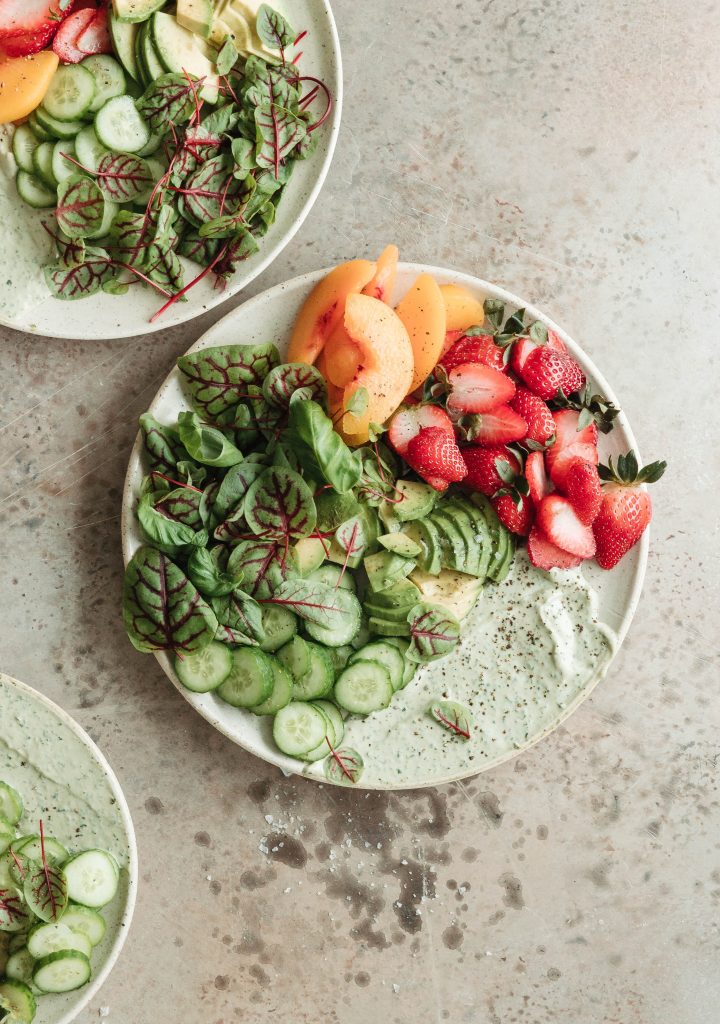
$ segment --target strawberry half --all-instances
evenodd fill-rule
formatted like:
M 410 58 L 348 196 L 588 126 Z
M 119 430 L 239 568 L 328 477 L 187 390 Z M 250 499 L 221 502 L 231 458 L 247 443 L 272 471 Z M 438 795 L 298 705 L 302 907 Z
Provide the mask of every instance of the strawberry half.
M 534 510 L 531 500 L 527 497 L 521 497 L 518 505 L 511 494 L 502 494 L 492 498 L 491 502 L 499 519 L 512 533 L 522 536 L 527 536 L 532 526 L 534 517 Z
M 504 373 L 506 368 L 503 359 L 503 353 L 501 348 L 495 344 L 493 337 L 489 335 L 477 335 L 475 336 L 461 336 L 441 358 L 440 363 L 448 374 L 452 369 L 467 363 L 479 363 L 493 368 Z
M 442 428 L 433 426 L 424 428 L 409 442 L 406 458 L 409 464 L 429 483 L 438 478 L 447 486 L 447 482 L 460 482 L 467 474 L 467 469 L 462 455 L 453 435 Z
M 497 464 L 506 464 L 507 470 L 515 474 L 520 473 L 520 465 L 514 454 L 503 446 L 482 448 L 467 448 L 463 450 L 463 456 L 467 470 L 467 475 L 464 480 L 466 486 L 489 497 L 494 495 L 507 484 L 498 471 Z
M 578 458 L 573 458 L 564 474 L 564 492 L 580 521 L 587 525 L 592 525 L 599 511 L 603 499 L 600 479 L 596 465 L 589 461 Z
M 559 490 L 564 491 L 565 487 L 565 475 L 569 467 L 575 459 L 579 458 L 597 465 L 598 461 L 598 452 L 595 445 L 579 442 L 558 450 L 553 446 L 545 452 L 546 466 L 554 486 Z
M 444 409 L 432 404 L 419 404 L 411 406 L 404 406 L 393 415 L 388 431 L 388 438 L 395 451 L 404 458 L 407 453 L 409 443 L 425 427 L 438 427 L 454 438 L 454 428 L 452 422 Z
M 553 329 L 548 329 L 546 345 L 550 348 L 560 352 L 567 353 L 567 347 L 558 334 Z
M 113 50 L 112 42 L 109 29 L 107 8 L 101 7 L 95 12 L 94 17 L 78 37 L 76 44 L 78 49 L 86 55 L 99 54 L 111 54 Z
M 72 7 L 72 3 L 63 5 L 62 0 L 0 0 L 0 35 L 4 36 L 21 35 L 28 36 L 51 29 L 54 31 Z
M 454 410 L 467 413 L 485 413 L 507 403 L 514 397 L 516 389 L 514 383 L 504 373 L 485 365 L 473 363 L 467 363 L 456 367 L 448 374 L 451 391 L 446 405 Z
M 69 16 L 58 29 L 53 41 L 53 49 L 63 63 L 72 64 L 80 63 L 88 54 L 78 48 L 78 41 L 80 37 L 93 21 L 97 12 L 94 8 L 79 10 Z
M 536 523 L 530 531 L 527 544 L 528 555 L 532 565 L 547 571 L 555 568 L 565 570 L 575 568 L 582 563 L 583 559 L 564 551 L 552 543 L 542 532 Z
M 583 559 L 592 557 L 595 553 L 596 544 L 592 529 L 579 519 L 568 499 L 552 493 L 542 500 L 537 510 L 537 522 L 542 532 L 551 542 L 564 551 Z
M 638 541 L 647 527 L 652 517 L 652 505 L 650 496 L 640 485 L 657 481 L 665 472 L 666 462 L 657 462 L 640 469 L 633 451 L 618 457 L 616 468 L 609 459 L 608 467 L 600 467 L 601 478 L 611 481 L 604 489 L 601 505 L 592 527 L 597 545 L 597 561 L 602 569 L 612 569 Z
M 519 387 L 511 403 L 511 408 L 523 418 L 527 424 L 527 439 L 540 444 L 545 444 L 555 432 L 555 424 L 552 412 L 544 401 L 524 387 Z
M 527 425 L 524 419 L 509 406 L 502 405 L 487 413 L 477 414 L 478 423 L 474 423 L 470 439 L 474 444 L 483 445 L 496 445 L 505 444 L 523 439 L 527 433 Z
M 529 494 L 534 504 L 538 505 L 546 495 L 550 493 L 551 487 L 546 471 L 544 453 L 539 451 L 529 453 L 525 465 L 525 474 L 529 488 Z
M 578 442 L 596 445 L 598 440 L 598 430 L 594 420 L 582 428 L 579 427 L 580 413 L 571 409 L 562 409 L 552 413 L 554 424 L 554 432 L 556 436 L 556 449 L 561 449 Z
M 527 355 L 521 367 L 517 372 L 530 391 L 546 401 L 555 398 L 559 389 L 566 395 L 579 391 L 585 383 L 585 377 L 580 367 L 572 357 L 545 345 L 537 347 Z
M 524 364 L 531 352 L 539 347 L 537 343 L 528 338 L 521 338 L 512 344 L 510 363 L 511 367 L 516 374 L 521 377 Z

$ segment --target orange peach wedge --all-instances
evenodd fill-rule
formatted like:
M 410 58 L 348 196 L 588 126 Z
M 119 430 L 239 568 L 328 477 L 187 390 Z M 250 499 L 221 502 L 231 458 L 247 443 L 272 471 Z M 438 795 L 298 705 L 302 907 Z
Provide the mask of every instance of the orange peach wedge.
M 14 59 L 0 59 L 0 124 L 7 124 L 27 116 L 41 103 L 59 63 L 58 55 L 48 50 L 30 56 Z
M 347 295 L 361 292 L 375 274 L 376 263 L 365 260 L 354 260 L 335 267 L 314 288 L 298 313 L 292 333 L 287 357 L 287 361 L 314 364 L 327 339 L 343 318 Z
M 420 274 L 397 307 L 396 313 L 407 329 L 414 355 L 414 370 L 412 380 L 408 391 L 412 391 L 421 385 L 436 365 L 444 344 L 446 328 L 446 318 L 445 305 L 441 291 L 433 277 L 428 274 Z
M 465 331 L 475 325 L 482 325 L 485 317 L 483 303 L 472 295 L 465 287 L 455 284 L 445 284 L 440 287 L 446 310 L 446 331 Z
M 377 261 L 377 267 L 374 277 L 363 289 L 363 294 L 375 297 L 385 302 L 389 302 L 395 284 L 399 254 L 397 246 L 390 244 L 383 251 Z

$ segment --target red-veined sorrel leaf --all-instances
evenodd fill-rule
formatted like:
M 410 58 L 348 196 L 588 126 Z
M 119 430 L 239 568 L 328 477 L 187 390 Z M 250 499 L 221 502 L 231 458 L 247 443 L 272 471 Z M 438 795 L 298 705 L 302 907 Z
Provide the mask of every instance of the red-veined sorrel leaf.
M 292 565 L 284 546 L 273 542 L 265 542 L 259 541 L 245 541 L 235 547 L 230 555 L 226 571 L 233 576 L 241 574 L 244 589 L 259 600 L 268 600 L 292 574 Z
M 321 402 L 325 400 L 326 387 L 324 378 L 315 367 L 304 363 L 284 363 L 272 369 L 267 376 L 263 384 L 263 392 L 267 401 L 275 406 L 286 410 L 289 406 L 291 397 L 298 390 L 302 388 L 310 389 L 310 393 L 306 398 Z
M 348 747 L 343 747 L 336 749 L 330 748 L 330 753 L 324 762 L 324 773 L 329 782 L 349 786 L 354 785 L 359 781 L 364 769 L 364 762 L 362 757 L 355 749 Z
M 247 385 L 260 386 L 269 370 L 280 362 L 277 349 L 273 344 L 222 346 L 205 349 L 179 358 L 177 364 L 185 378 L 186 386 L 193 405 L 199 413 L 211 422 L 228 410 L 238 405 L 247 395 Z
M 184 271 L 179 258 L 172 248 L 166 245 L 159 245 L 154 243 L 147 249 L 147 255 L 145 271 L 149 278 L 171 293 L 182 289 L 184 281 Z
M 200 510 L 203 494 L 195 488 L 189 487 L 180 487 L 164 493 L 160 499 L 156 501 L 155 508 L 168 518 L 196 529 L 202 527 L 202 519 Z
M 88 248 L 84 253 L 83 263 L 69 264 L 62 259 L 43 268 L 45 280 L 53 296 L 62 300 L 74 300 L 90 296 L 98 292 L 106 282 L 110 281 L 117 275 L 117 271 L 105 250 L 93 248 Z
M 262 4 L 258 10 L 255 27 L 257 33 L 262 42 L 271 49 L 281 51 L 290 46 L 296 38 L 296 34 L 283 16 L 267 4 Z
M 286 582 L 274 591 L 267 603 L 277 604 L 288 609 L 301 618 L 327 629 L 334 629 L 350 616 L 361 616 L 360 604 L 352 592 L 343 588 L 337 588 L 303 579 L 293 579 Z
M 256 535 L 283 541 L 305 537 L 314 531 L 316 523 L 316 511 L 312 493 L 302 477 L 292 470 L 274 466 L 263 472 L 251 486 L 246 495 L 245 508 L 245 518 L 250 528 Z
M 43 822 L 40 821 L 41 864 L 33 864 L 25 876 L 23 889 L 26 902 L 35 915 L 45 922 L 56 922 L 61 918 L 68 904 L 67 880 L 61 868 L 48 862 L 45 851 Z
M 171 473 L 178 461 L 184 459 L 187 454 L 175 428 L 162 425 L 148 412 L 139 417 L 139 424 L 150 469 L 159 471 L 163 473 Z
M 407 617 L 410 628 L 411 641 L 406 656 L 410 661 L 427 662 L 435 660 L 448 654 L 457 644 L 460 634 L 460 627 L 456 618 L 442 606 L 422 603 L 412 608 Z
M 216 264 L 214 270 L 218 279 L 226 280 L 230 278 L 235 271 L 237 263 L 243 262 L 259 250 L 259 245 L 251 231 L 242 229 L 227 243 L 223 254 Z
M 360 555 L 366 547 L 368 542 L 367 529 L 367 523 L 363 513 L 352 517 L 340 525 L 335 532 L 335 538 L 339 546 L 348 555 L 348 559 L 354 555 Z
M 58 198 L 55 214 L 59 226 L 69 238 L 85 237 L 99 229 L 102 223 L 105 206 L 105 202 L 102 192 L 96 183 L 84 175 L 72 175 L 58 186 Z
M 165 514 L 160 505 L 156 505 L 156 496 L 150 492 L 143 495 L 138 504 L 137 517 L 145 537 L 148 541 L 168 553 L 173 554 L 187 545 L 193 545 L 196 538 L 195 530 L 190 526 Z M 208 536 L 204 532 L 202 537 Z
M 430 705 L 429 711 L 433 718 L 449 731 L 466 740 L 470 739 L 473 722 L 472 716 L 466 708 L 456 702 L 447 700 L 437 700 Z
M 211 263 L 218 254 L 221 244 L 219 240 L 203 237 L 193 232 L 188 232 L 180 241 L 178 248 L 179 254 L 194 262 L 205 266 Z
M 177 189 L 179 210 L 185 219 L 199 227 L 224 215 L 235 213 L 240 202 L 239 195 L 243 187 L 233 176 L 230 162 L 224 154 L 208 160 L 187 176 L 181 188 Z
M 96 170 L 97 184 L 106 197 L 115 202 L 123 203 L 132 201 L 145 192 L 154 184 L 154 176 L 147 162 L 143 159 L 133 155 L 109 152 L 100 159 Z
M 280 163 L 307 135 L 307 126 L 305 122 L 290 111 L 271 102 L 265 102 L 255 108 L 255 121 L 257 133 L 257 147 L 256 161 L 258 166 L 270 169 L 278 176 Z
M 195 100 L 192 81 L 183 75 L 167 74 L 156 79 L 137 102 L 138 111 L 145 120 L 153 133 L 164 133 L 169 130 L 171 123 L 176 128 L 187 123 L 195 111 Z
M 0 889 L 0 932 L 16 932 L 26 928 L 30 921 L 30 917 L 26 910 L 22 899 L 17 891 L 12 889 Z
M 221 626 L 229 628 L 236 638 L 232 642 L 247 645 L 256 645 L 265 639 L 265 633 L 262 623 L 262 608 L 255 599 L 239 590 L 226 596 L 212 599 L 212 605 Z
M 135 554 L 128 565 L 125 574 L 123 600 L 123 619 L 128 635 L 136 649 L 145 652 L 168 650 L 187 653 L 204 648 L 214 637 L 217 627 L 217 617 L 184 573 L 164 553 L 144 545 Z

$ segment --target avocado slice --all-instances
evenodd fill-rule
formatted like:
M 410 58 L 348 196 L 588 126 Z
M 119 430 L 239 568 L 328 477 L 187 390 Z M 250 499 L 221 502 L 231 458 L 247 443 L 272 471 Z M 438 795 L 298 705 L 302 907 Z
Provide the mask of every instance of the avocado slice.
M 118 20 L 122 22 L 134 23 L 146 21 L 152 14 L 165 6 L 166 0 L 113 0 L 113 7 L 114 13 Z
M 406 558 L 388 551 L 381 551 L 364 558 L 364 564 L 371 590 L 377 593 L 383 591 L 408 575 L 415 568 L 416 562 L 414 558 Z
M 489 526 L 482 510 L 470 500 L 460 497 L 453 499 L 462 507 L 473 523 L 475 540 L 478 546 L 479 557 L 476 575 L 482 579 L 486 578 L 492 554 L 492 539 Z
M 412 580 L 419 588 L 426 602 L 443 606 L 459 620 L 464 619 L 473 608 L 482 591 L 483 581 L 465 573 L 444 569 L 436 578 L 417 569 L 412 575 Z
M 487 498 L 478 494 L 474 494 L 471 499 L 483 512 L 491 535 L 491 555 L 487 573 L 489 579 L 497 581 L 498 575 L 505 565 L 510 544 L 510 534 L 501 523 Z
M 394 507 L 395 516 L 403 522 L 425 518 L 432 510 L 437 498 L 438 492 L 428 485 L 418 481 L 406 480 L 400 480 L 397 484 L 398 496 L 403 498 Z
M 437 529 L 429 519 L 410 522 L 404 526 L 403 533 L 413 541 L 421 545 L 422 550 L 418 560 L 420 567 L 427 572 L 436 575 L 440 572 L 442 567 L 441 560 L 442 549 L 439 535 Z
M 214 15 L 214 9 L 212 0 L 177 0 L 176 11 L 176 17 L 179 24 L 205 39 L 210 39 Z
M 407 579 L 401 579 L 382 592 L 372 595 L 371 602 L 377 606 L 387 608 L 404 608 L 408 610 L 421 601 L 421 596 L 417 587 Z
M 292 549 L 292 556 L 294 564 L 301 576 L 305 577 L 318 569 L 326 558 L 326 549 L 321 539 L 317 537 L 307 537 L 298 540 Z
M 445 503 L 443 509 L 452 519 L 462 534 L 467 550 L 466 564 L 462 567 L 462 571 L 475 576 L 479 575 L 478 569 L 481 556 L 480 548 L 476 538 L 476 529 L 472 519 L 462 504 L 451 500 Z
M 318 530 L 322 532 L 334 531 L 343 523 L 354 516 L 358 510 L 357 498 L 351 493 L 342 494 L 332 491 L 322 491 L 316 500 L 317 524 Z
M 416 559 L 422 554 L 424 545 L 412 539 L 407 533 L 401 532 L 395 532 L 381 535 L 378 539 L 379 544 L 387 551 L 406 558 Z
M 467 561 L 468 552 L 464 538 L 456 524 L 446 512 L 437 508 L 430 516 L 430 520 L 437 529 L 441 541 L 442 559 L 443 567 L 462 571 Z

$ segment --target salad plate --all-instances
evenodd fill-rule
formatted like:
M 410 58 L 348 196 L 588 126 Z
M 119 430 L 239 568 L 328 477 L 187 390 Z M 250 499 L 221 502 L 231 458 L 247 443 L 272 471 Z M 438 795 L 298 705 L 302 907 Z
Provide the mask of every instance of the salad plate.
M 192 285 L 182 301 L 175 301 L 155 319 L 151 319 L 181 284 L 162 282 L 154 288 L 140 282 L 140 273 L 128 276 L 127 281 L 135 284 L 128 293 L 110 294 L 113 285 L 70 301 L 52 296 L 43 275 L 43 267 L 59 256 L 73 259 L 73 248 L 59 248 L 53 256 L 53 245 L 42 226 L 43 220 L 56 228 L 54 209 L 31 209 L 18 195 L 15 178 L 19 166 L 13 146 L 12 126 L 0 126 L 0 206 L 4 227 L 4 242 L 0 252 L 0 324 L 31 334 L 70 339 L 103 340 L 136 336 L 184 323 L 234 297 L 271 264 L 298 231 L 317 198 L 326 177 L 338 137 L 342 109 L 343 87 L 340 45 L 329 0 L 288 0 L 277 5 L 299 34 L 291 59 L 300 58 L 299 74 L 307 77 L 301 97 L 300 111 L 310 110 L 304 102 L 310 100 L 318 118 L 323 110 L 322 95 L 330 97 L 329 113 L 313 136 L 314 145 L 303 159 L 294 160 L 292 173 L 272 214 L 273 220 L 245 255 L 240 250 L 222 282 L 210 272 Z M 175 276 L 174 281 L 189 283 L 207 264 L 182 260 L 183 278 Z M 64 146 L 51 140 L 40 145 L 61 150 L 55 162 L 64 160 Z M 123 150 L 123 144 L 113 141 L 115 128 L 111 125 L 107 144 Z M 219 107 L 204 105 L 203 120 Z M 152 161 L 158 162 L 158 152 L 143 173 L 155 174 Z M 61 63 L 60 71 L 75 70 L 76 65 Z M 26 125 L 23 132 L 38 145 Z M 96 180 L 121 182 L 121 177 Z M 171 51 L 165 70 L 174 62 Z M 159 13 L 156 17 L 171 18 L 172 14 Z M 126 203 L 128 214 L 137 208 Z M 34 187 L 37 192 L 37 176 L 33 176 Z M 70 292 L 67 280 L 62 287 Z M 221 206 L 225 205 L 226 186 Z M 196 195 L 209 195 L 201 190 Z
M 115 895 L 102 910 L 101 935 L 95 937 L 90 961 L 93 970 L 89 982 L 82 987 L 59 994 L 37 995 L 36 1024 L 70 1024 L 96 995 L 118 959 L 129 930 L 135 904 L 138 867 L 135 835 L 127 803 L 113 770 L 93 741 L 66 712 L 29 686 L 0 673 L 0 707 L 3 713 L 0 734 L 0 776 L 5 794 L 9 786 L 20 795 L 23 806 L 17 831 L 37 833 L 39 820 L 43 823 L 47 852 L 55 839 L 73 853 L 82 850 L 107 850 L 119 871 Z M 98 914 L 82 908 L 82 913 L 98 919 Z
M 533 570 L 523 550 L 517 553 L 512 573 L 503 582 L 485 587 L 482 598 L 464 623 L 461 642 L 450 655 L 423 667 L 382 713 L 350 718 L 345 724 L 345 744 L 362 753 L 365 768 L 357 786 L 370 789 L 396 789 L 435 786 L 474 775 L 518 755 L 554 730 L 586 699 L 609 667 L 629 628 L 641 592 L 649 543 L 647 530 L 611 573 L 588 561 L 570 573 Z M 319 271 L 280 284 L 243 304 L 205 333 L 190 350 L 190 354 L 218 345 L 275 343 L 283 359 L 299 310 L 328 271 Z M 199 713 L 234 742 L 285 771 L 327 781 L 320 763 L 305 764 L 280 752 L 274 742 L 271 722 L 223 702 L 214 692 L 194 693 L 181 684 L 169 655 L 162 651 L 156 655 L 164 672 Z M 422 273 L 432 276 L 439 285 L 459 285 L 481 303 L 494 299 L 512 312 L 521 309 L 556 335 L 581 367 L 593 388 L 617 406 L 612 390 L 587 354 L 557 324 L 524 300 L 488 282 L 443 268 L 400 262 L 389 304 L 394 306 Z M 138 437 L 131 455 L 123 496 L 122 544 L 126 565 L 144 542 L 135 514 L 143 476 L 142 439 Z M 428 706 L 442 697 L 471 705 L 481 738 L 466 745 L 451 738 L 427 714 Z M 179 413 L 190 408 L 178 369 L 171 371 L 148 410 L 160 424 L 174 425 Z M 610 432 L 599 440 L 602 461 L 637 447 L 627 418 L 620 411 Z M 566 658 L 571 659 L 560 684 L 544 680 L 545 668 Z

